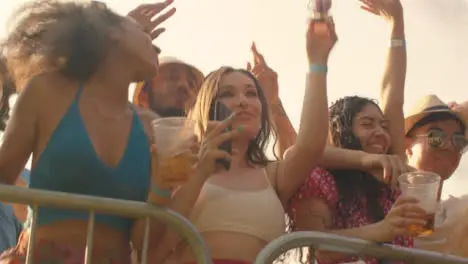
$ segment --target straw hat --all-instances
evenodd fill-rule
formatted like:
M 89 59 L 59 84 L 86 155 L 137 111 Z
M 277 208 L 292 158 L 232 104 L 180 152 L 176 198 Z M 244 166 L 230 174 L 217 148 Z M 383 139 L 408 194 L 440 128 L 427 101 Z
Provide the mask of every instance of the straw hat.
M 204 74 L 197 68 L 191 64 L 179 59 L 174 57 L 167 56 L 159 58 L 159 68 L 161 69 L 165 66 L 170 65 L 177 64 L 185 66 L 192 72 L 196 79 L 197 83 L 200 87 L 204 79 Z M 152 80 L 148 80 L 146 81 L 138 82 L 135 88 L 132 103 L 144 107 L 148 107 L 147 102 L 143 99 L 149 97 L 141 95 L 147 94 L 152 89 L 151 84 L 152 86 Z
M 439 113 L 444 112 L 452 114 L 456 117 L 468 128 L 468 117 L 467 115 L 456 110 L 451 109 L 448 105 L 435 95 L 427 95 L 420 99 L 411 109 L 405 116 L 405 135 L 414 127 L 414 125 L 422 119 L 430 114 L 435 113 Z M 468 131 L 466 131 L 466 135 L 468 138 Z

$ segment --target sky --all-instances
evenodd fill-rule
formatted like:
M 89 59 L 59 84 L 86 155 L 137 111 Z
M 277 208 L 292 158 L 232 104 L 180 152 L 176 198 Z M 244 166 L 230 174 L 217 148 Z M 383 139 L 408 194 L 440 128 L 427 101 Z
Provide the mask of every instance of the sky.
M 237 0 L 233 1 L 221 0 L 175 0 L 174 4 L 178 10 L 175 16 L 164 24 L 168 30 L 154 42 L 163 49 L 163 55 L 176 56 L 197 66 L 206 74 L 224 64 L 243 68 L 251 57 L 249 48 L 252 41 L 256 42 L 258 48 L 264 55 L 269 65 L 279 73 L 280 96 L 293 124 L 297 128 L 301 110 L 301 103 L 304 91 L 307 66 L 305 50 L 305 32 L 308 0 Z M 402 0 L 405 11 L 405 15 L 408 57 L 408 68 L 405 101 L 406 110 L 422 96 L 428 94 L 435 94 L 445 101 L 468 101 L 468 90 L 466 85 L 468 77 L 468 31 L 464 30 L 468 25 L 468 0 Z M 356 94 L 378 99 L 380 79 L 382 75 L 389 38 L 388 28 L 383 19 L 360 10 L 358 0 L 333 0 L 333 13 L 339 38 L 329 61 L 328 94 L 330 103 L 343 96 Z M 449 193 L 456 196 L 468 193 L 466 185 L 468 174 L 468 159 L 465 155 L 457 172 L 444 186 L 445 196 Z M 0 4 L 0 37 L 4 37 L 6 22 L 13 10 L 25 0 L 2 0 Z M 125 14 L 138 4 L 150 1 L 109 0 L 105 2 L 118 13 Z

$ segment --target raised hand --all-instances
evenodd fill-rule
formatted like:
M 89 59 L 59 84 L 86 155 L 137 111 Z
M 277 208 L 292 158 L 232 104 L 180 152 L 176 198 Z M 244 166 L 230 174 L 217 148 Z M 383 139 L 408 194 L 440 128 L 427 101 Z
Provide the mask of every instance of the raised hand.
M 143 4 L 134 9 L 128 13 L 128 16 L 132 18 L 143 26 L 146 32 L 150 35 L 153 40 L 157 38 L 161 34 L 165 31 L 165 28 L 158 26 L 162 23 L 173 16 L 176 11 L 174 7 L 162 14 L 160 14 L 163 10 L 167 9 L 173 2 L 175 0 L 165 0 L 164 2 L 160 2 L 152 4 Z M 154 18 L 157 14 L 158 16 Z
M 361 161 L 362 168 L 380 181 L 389 184 L 396 188 L 398 178 L 401 174 L 415 170 L 411 166 L 407 165 L 405 161 L 401 159 L 398 155 L 394 155 L 374 154 L 366 153 L 363 157 Z
M 385 19 L 390 22 L 394 22 L 395 20 L 399 20 L 403 19 L 403 9 L 400 0 L 359 0 L 361 3 L 361 9 L 365 10 L 371 13 L 376 15 L 381 16 Z
M 306 46 L 308 58 L 310 64 L 314 63 L 319 64 L 326 64 L 330 53 L 338 39 L 335 30 L 335 26 L 333 20 L 329 19 L 327 22 L 323 22 L 311 20 L 307 31 L 306 40 Z
M 264 91 L 267 101 L 269 105 L 273 105 L 277 103 L 279 99 L 278 90 L 278 76 L 276 72 L 268 66 L 263 56 L 257 49 L 255 43 L 252 43 L 251 49 L 253 56 L 253 67 L 250 61 L 247 65 L 247 70 L 249 71 L 256 77 Z
M 218 148 L 223 143 L 227 141 L 233 140 L 234 138 L 242 133 L 242 129 L 237 129 L 226 132 L 226 129 L 231 125 L 233 118 L 235 115 L 234 113 L 232 116 L 223 121 L 209 121 L 207 131 L 201 135 L 202 140 L 200 149 L 198 155 L 198 159 L 197 168 L 196 172 L 198 176 L 205 178 L 205 179 L 209 177 L 215 172 L 216 168 L 216 160 L 219 159 L 231 160 L 231 154 Z

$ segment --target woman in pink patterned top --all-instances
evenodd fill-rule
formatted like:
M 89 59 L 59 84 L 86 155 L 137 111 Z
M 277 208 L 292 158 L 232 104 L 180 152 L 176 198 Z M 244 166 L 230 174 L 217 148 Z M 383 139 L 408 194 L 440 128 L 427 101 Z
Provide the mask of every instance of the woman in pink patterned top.
M 410 198 L 398 198 L 396 193 L 387 185 L 379 181 L 369 173 L 357 170 L 336 170 L 330 171 L 320 168 L 316 168 L 291 201 L 289 213 L 292 230 L 309 230 L 324 231 L 341 235 L 359 238 L 366 240 L 394 244 L 407 247 L 413 247 L 411 234 L 406 227 L 412 224 L 424 224 L 424 210 L 416 205 L 417 200 Z M 374 101 L 356 96 L 341 99 L 331 106 L 329 118 L 332 144 L 338 147 L 355 150 L 361 150 L 371 153 L 384 154 L 388 153 L 390 145 L 390 138 L 387 128 L 387 124 L 380 109 Z M 345 263 L 360 260 L 356 257 L 330 252 L 316 251 L 316 257 L 319 264 L 328 264 Z M 379 260 L 372 258 L 360 258 L 367 264 L 379 264 Z

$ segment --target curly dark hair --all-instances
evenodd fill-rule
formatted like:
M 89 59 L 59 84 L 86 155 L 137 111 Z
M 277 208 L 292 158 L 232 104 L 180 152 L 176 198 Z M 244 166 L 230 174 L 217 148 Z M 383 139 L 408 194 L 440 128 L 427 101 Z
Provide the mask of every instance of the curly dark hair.
M 3 46 L 9 69 L 15 81 L 22 80 L 27 80 L 33 76 L 46 71 L 57 70 L 71 80 L 85 81 L 95 73 L 106 54 L 106 49 L 110 46 L 109 31 L 121 23 L 122 17 L 108 9 L 106 5 L 95 1 L 88 2 L 45 0 L 36 0 L 26 4 L 14 14 L 13 26 Z
M 1 88 L 0 111 L 0 131 L 4 131 L 6 127 L 6 123 L 9 118 L 10 107 L 9 102 L 10 97 L 15 93 L 15 89 L 7 70 L 6 64 L 4 58 L 0 57 L 0 82 Z
M 379 198 L 381 194 L 382 188 L 389 188 L 377 180 L 367 172 L 356 170 L 330 170 L 335 180 L 339 196 L 339 200 L 335 209 L 337 217 L 341 219 L 349 219 L 353 213 L 350 208 L 356 204 L 361 204 L 363 196 L 367 202 L 367 207 L 368 217 L 370 221 L 377 222 L 383 219 L 385 215 L 382 207 L 379 203 Z M 348 96 L 338 100 L 331 105 L 329 109 L 329 127 L 332 144 L 336 147 L 353 150 L 363 150 L 359 138 L 353 133 L 353 123 L 356 116 L 365 106 L 370 105 L 376 106 L 380 111 L 379 107 L 375 100 L 357 96 Z M 311 259 L 312 255 L 308 254 L 314 250 L 310 248 L 306 251 L 299 249 L 299 261 L 302 263 L 315 263 L 315 260 Z M 289 218 L 289 231 L 295 230 L 295 223 Z M 391 192 L 389 192 L 389 200 L 395 201 L 391 196 Z M 303 262 L 305 255 L 307 260 Z
M 382 208 L 378 202 L 382 187 L 386 186 L 380 182 L 367 172 L 355 170 L 333 170 L 331 172 L 335 179 L 340 197 L 339 203 L 344 207 L 341 208 L 348 208 L 354 204 L 359 202 L 361 197 L 365 197 L 367 201 L 367 210 L 369 214 L 369 220 L 376 222 L 384 219 L 384 213 Z M 357 96 L 348 96 L 337 101 L 330 107 L 329 118 L 331 140 L 334 146 L 347 149 L 356 150 L 363 150 L 360 141 L 355 135 L 352 130 L 354 118 L 366 105 L 373 105 L 380 110 L 378 104 L 373 100 Z M 339 214 L 345 219 L 350 217 L 350 210 L 339 210 Z

